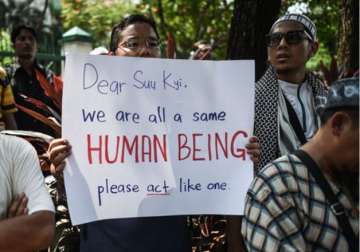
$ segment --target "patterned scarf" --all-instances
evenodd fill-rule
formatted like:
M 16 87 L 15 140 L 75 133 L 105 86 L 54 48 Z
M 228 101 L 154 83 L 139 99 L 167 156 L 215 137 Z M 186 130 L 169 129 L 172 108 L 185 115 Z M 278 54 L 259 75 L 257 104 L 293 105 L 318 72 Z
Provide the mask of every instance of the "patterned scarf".
M 256 167 L 256 171 L 260 168 L 264 167 L 266 164 L 274 160 L 280 156 L 279 147 L 279 124 L 278 120 L 279 98 L 279 86 L 276 73 L 274 68 L 270 66 L 260 80 L 255 84 L 255 112 L 254 135 L 258 137 L 261 148 L 261 153 L 259 165 Z M 314 96 L 315 108 L 318 104 L 320 99 L 325 96 L 327 91 L 325 86 L 312 74 L 308 72 L 307 79 L 308 84 L 312 87 L 312 92 Z

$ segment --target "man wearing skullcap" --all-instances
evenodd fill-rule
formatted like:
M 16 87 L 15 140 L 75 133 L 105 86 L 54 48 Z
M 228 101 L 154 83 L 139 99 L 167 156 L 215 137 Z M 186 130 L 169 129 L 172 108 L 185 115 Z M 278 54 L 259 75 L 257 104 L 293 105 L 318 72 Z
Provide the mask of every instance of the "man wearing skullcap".
M 265 73 L 260 80 L 256 83 L 255 100 L 255 114 L 254 135 L 258 137 L 261 148 L 261 152 L 259 165 L 257 171 L 270 162 L 282 155 L 293 152 L 308 141 L 316 132 L 320 124 L 319 118 L 316 114 L 314 109 L 316 105 L 326 93 L 325 86 L 312 74 L 306 71 L 305 65 L 308 60 L 317 52 L 318 44 L 315 25 L 307 16 L 299 14 L 288 14 L 281 17 L 273 24 L 267 37 L 268 59 L 270 65 Z
M 286 14 L 278 19 L 272 26 L 269 32 L 266 36 L 269 67 L 255 86 L 255 113 L 254 134 L 260 143 L 261 151 L 259 161 L 255 166 L 257 172 L 268 163 L 283 155 L 290 153 L 297 149 L 314 135 L 321 123 L 315 112 L 315 106 L 326 93 L 325 86 L 312 74 L 306 71 L 306 62 L 317 52 L 318 44 L 315 25 L 307 16 L 299 14 Z M 233 217 L 228 220 L 228 252 L 237 252 L 244 251 L 243 245 L 239 237 L 241 226 L 241 218 Z
M 245 204 L 245 214 L 242 225 L 242 232 L 248 251 L 342 251 L 358 251 L 359 239 L 358 185 L 359 181 L 359 79 L 352 78 L 338 81 L 332 84 L 328 96 L 322 99 L 323 104 L 319 103 L 320 107 L 317 111 L 321 119 L 321 126 L 313 138 L 298 150 L 291 154 L 285 155 L 267 165 L 258 172 L 248 191 Z

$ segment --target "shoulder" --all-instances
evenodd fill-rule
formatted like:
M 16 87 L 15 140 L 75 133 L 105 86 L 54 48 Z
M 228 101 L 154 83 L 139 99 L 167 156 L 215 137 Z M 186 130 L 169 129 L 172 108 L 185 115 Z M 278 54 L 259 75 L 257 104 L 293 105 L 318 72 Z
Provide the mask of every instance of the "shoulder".
M 265 73 L 262 76 L 256 83 L 256 88 L 266 87 L 269 83 L 277 82 L 277 78 L 275 70 L 272 66 L 270 66 L 266 69 Z
M 307 73 L 307 79 L 308 83 L 312 88 L 315 96 L 316 95 L 322 95 L 327 94 L 328 88 L 326 85 L 317 75 L 310 71 L 310 72 Z
M 292 155 L 287 155 L 279 158 L 265 166 L 264 168 L 259 171 L 251 186 L 249 190 L 250 195 L 254 197 L 259 197 L 264 198 L 267 194 L 271 194 L 275 196 L 285 196 L 292 193 L 299 191 L 299 181 L 305 180 L 308 175 L 306 168 L 296 156 Z
M 1 67 L 0 68 L 0 88 L 5 87 L 6 87 L 8 83 L 7 78 L 7 73 L 5 69 Z
M 48 79 L 49 79 L 55 74 L 48 68 L 47 68 L 36 61 L 34 64 L 35 64 L 36 69 L 37 69 Z
M 6 72 L 4 68 L 0 67 L 0 80 L 4 80 L 6 76 Z
M 20 68 L 20 65 L 18 64 L 13 64 L 11 65 L 7 65 L 4 67 L 4 71 L 5 69 L 7 79 L 9 79 L 13 78 L 13 77 L 18 69 Z
M 277 97 L 278 87 L 278 81 L 276 73 L 273 67 L 269 66 L 265 73 L 264 74 L 255 84 L 255 104 L 258 105 L 261 103 L 269 101 L 273 101 L 273 97 Z
M 0 133 L 0 148 L 6 152 L 13 156 L 15 156 L 19 153 L 23 154 L 32 153 L 36 154 L 35 150 L 30 143 L 23 139 L 15 136 L 11 136 L 3 134 Z

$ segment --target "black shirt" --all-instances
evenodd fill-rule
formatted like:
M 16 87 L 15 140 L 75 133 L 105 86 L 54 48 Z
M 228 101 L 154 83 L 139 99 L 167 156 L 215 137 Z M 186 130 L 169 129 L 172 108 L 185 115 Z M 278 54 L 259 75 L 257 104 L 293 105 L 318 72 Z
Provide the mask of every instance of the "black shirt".
M 32 104 L 25 100 L 23 95 L 29 98 L 34 98 L 42 102 L 58 113 L 60 113 L 59 111 L 49 97 L 45 95 L 45 93 L 36 77 L 35 72 L 31 76 L 20 66 L 15 72 L 12 83 L 13 90 L 15 102 L 20 105 L 42 114 L 47 117 L 52 115 L 42 109 Z M 15 118 L 19 129 L 22 130 L 36 131 L 39 132 L 54 136 L 53 130 L 48 126 L 40 121 L 29 115 L 19 109 L 19 111 L 15 114 Z
M 81 252 L 97 252 L 101 251 L 112 252 L 191 252 L 190 236 L 186 222 L 186 216 L 168 216 L 164 217 L 156 217 L 103 220 L 86 224 L 81 226 L 80 244 Z

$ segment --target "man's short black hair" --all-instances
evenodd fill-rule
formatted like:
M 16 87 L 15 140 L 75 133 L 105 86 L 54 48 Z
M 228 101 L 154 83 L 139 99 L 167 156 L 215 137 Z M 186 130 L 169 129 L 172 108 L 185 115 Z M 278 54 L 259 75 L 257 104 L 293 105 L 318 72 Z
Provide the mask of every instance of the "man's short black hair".
M 12 43 L 15 43 L 17 37 L 18 37 L 22 30 L 26 30 L 29 31 L 34 37 L 36 41 L 38 39 L 37 34 L 34 28 L 31 27 L 27 25 L 22 24 L 24 25 L 20 25 L 14 28 L 11 33 L 11 39 Z
M 120 37 L 121 32 L 128 26 L 135 23 L 145 23 L 150 25 L 154 30 L 156 34 L 157 38 L 159 38 L 159 36 L 155 22 L 152 19 L 140 14 L 134 14 L 125 18 L 119 23 L 112 28 L 110 43 L 110 50 L 111 52 L 115 52 L 117 48 Z
M 343 112 L 349 115 L 350 119 L 351 117 L 353 127 L 358 128 L 359 126 L 359 108 L 357 107 L 335 107 L 337 108 L 332 108 L 324 110 L 320 115 L 320 119 L 322 127 L 336 112 Z

